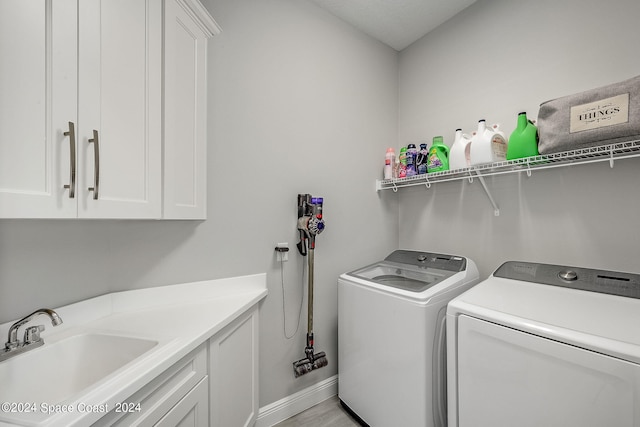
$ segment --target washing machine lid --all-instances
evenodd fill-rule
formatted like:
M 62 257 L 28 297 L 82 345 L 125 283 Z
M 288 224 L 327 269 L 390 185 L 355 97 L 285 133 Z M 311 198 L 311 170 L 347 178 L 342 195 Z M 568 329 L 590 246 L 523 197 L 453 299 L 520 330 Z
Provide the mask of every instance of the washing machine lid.
M 504 264 L 490 277 L 451 301 L 447 309 L 447 315 L 454 317 L 466 315 L 508 327 L 617 357 L 635 363 L 640 363 L 640 303 L 640 275 L 636 274 L 545 264 L 512 261 Z
M 423 252 L 404 250 L 396 250 L 383 260 L 346 274 L 390 287 L 418 293 L 422 292 L 466 268 L 466 259 L 463 257 Z

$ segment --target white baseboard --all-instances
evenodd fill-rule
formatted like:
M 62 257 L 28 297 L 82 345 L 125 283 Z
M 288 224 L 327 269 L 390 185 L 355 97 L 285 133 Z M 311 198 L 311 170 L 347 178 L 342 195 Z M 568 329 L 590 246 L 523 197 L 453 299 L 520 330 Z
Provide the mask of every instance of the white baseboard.
M 300 391 L 263 407 L 259 409 L 255 427 L 270 427 L 303 411 L 333 396 L 337 395 L 338 391 L 338 375 L 335 375 Z

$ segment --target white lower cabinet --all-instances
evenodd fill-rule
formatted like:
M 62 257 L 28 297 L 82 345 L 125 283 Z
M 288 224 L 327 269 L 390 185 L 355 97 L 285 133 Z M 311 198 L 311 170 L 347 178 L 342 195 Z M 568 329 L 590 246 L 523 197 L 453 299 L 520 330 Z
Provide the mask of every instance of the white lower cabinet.
M 135 426 L 176 425 L 169 424 L 169 420 L 184 420 L 189 425 L 187 420 L 200 421 L 193 426 L 206 426 L 208 417 L 208 386 L 207 363 L 207 345 L 203 344 L 157 377 L 139 391 L 122 402 L 122 406 L 118 403 L 107 415 L 99 420 L 94 426 L 120 426 L 124 427 Z
M 259 316 L 258 305 L 255 306 L 237 318 L 219 332 L 123 402 L 122 406 L 110 407 L 111 411 L 95 423 L 93 427 L 116 426 L 124 427 L 135 426 L 154 426 L 233 427 L 254 426 L 258 411 L 258 332 Z
M 208 377 L 205 377 L 177 404 L 155 425 L 163 427 L 194 427 L 207 426 L 208 420 Z
M 237 319 L 210 340 L 210 405 L 210 427 L 241 427 L 254 425 L 257 418 L 258 408 L 258 310 L 257 305 L 253 310 Z

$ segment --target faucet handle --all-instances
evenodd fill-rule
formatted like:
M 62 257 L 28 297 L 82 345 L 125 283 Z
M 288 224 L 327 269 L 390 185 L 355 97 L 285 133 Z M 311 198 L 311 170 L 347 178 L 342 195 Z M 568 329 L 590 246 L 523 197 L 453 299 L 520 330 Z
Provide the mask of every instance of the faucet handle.
M 45 330 L 45 325 L 36 325 L 38 326 L 33 326 L 26 329 L 24 335 L 24 345 L 28 344 L 32 344 L 41 341 L 40 332 Z

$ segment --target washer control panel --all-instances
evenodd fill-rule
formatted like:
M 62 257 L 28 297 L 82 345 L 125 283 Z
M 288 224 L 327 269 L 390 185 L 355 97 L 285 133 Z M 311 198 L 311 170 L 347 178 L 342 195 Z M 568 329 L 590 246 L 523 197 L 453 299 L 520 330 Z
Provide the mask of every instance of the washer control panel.
M 466 258 L 459 256 L 407 250 L 396 250 L 386 257 L 385 261 L 393 262 L 407 265 L 411 265 L 423 268 L 431 268 L 457 272 L 466 270 Z
M 637 274 L 584 268 L 525 262 L 510 261 L 503 264 L 494 272 L 493 276 L 548 285 L 559 286 L 569 288 L 640 299 L 640 275 Z

